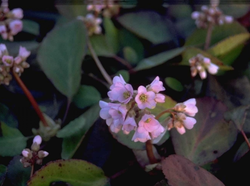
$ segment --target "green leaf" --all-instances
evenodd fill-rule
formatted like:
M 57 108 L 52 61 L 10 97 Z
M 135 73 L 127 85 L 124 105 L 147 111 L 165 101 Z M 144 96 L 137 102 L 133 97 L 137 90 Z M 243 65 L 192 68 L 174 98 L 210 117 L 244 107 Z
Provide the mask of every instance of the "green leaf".
M 118 17 L 118 21 L 126 28 L 132 32 L 145 39 L 146 39 L 155 44 L 163 43 L 164 42 L 170 41 L 174 38 L 170 31 L 170 28 L 167 23 L 168 21 L 167 19 L 156 12 L 152 11 L 138 11 L 136 12 L 130 12 Z
M 117 72 L 116 75 L 117 76 L 122 75 L 122 76 L 125 81 L 125 82 L 129 82 L 129 80 L 130 76 L 128 71 L 124 70 L 121 70 Z
M 0 165 L 0 184 L 1 186 L 4 182 L 6 176 L 7 170 L 6 166 L 2 165 Z
M 249 33 L 240 33 L 242 34 L 238 34 L 225 39 L 214 46 L 208 50 L 209 53 L 217 57 L 223 61 L 224 61 L 225 58 L 228 65 L 232 64 L 232 63 L 240 53 L 243 47 L 242 46 L 249 38 L 250 37 Z M 233 56 L 232 57 L 232 52 L 234 51 L 238 52 Z M 231 55 L 229 59 L 228 57 L 229 53 Z
M 51 184 L 52 182 L 61 181 L 65 182 L 73 186 L 84 186 L 82 185 L 91 186 L 103 186 L 108 182 L 108 178 L 105 176 L 103 170 L 93 164 L 90 163 L 82 160 L 70 159 L 72 160 L 59 160 L 52 162 L 49 163 L 36 172 L 33 177 L 29 180 L 28 185 L 29 186 L 47 186 Z
M 248 33 L 247 29 L 244 27 L 239 23 L 235 21 L 236 22 L 234 22 L 230 24 L 219 25 L 214 27 L 212 34 L 210 45 L 212 46 L 217 43 L 231 36 L 243 33 Z M 196 29 L 190 37 L 186 39 L 185 46 L 194 46 L 199 45 L 197 46 L 202 46 L 205 42 L 207 31 L 206 29 Z
M 10 127 L 17 128 L 18 126 L 18 122 L 16 118 L 15 118 L 13 114 L 9 109 L 9 108 L 4 105 L 0 103 L 0 121 L 4 122 L 5 123 Z
M 23 24 L 23 29 L 21 30 L 37 36 L 38 34 L 39 36 L 39 24 L 36 22 L 29 20 L 22 19 L 24 20 L 22 20 Z
M 7 170 L 7 176 L 13 185 L 14 186 L 27 186 L 27 181 L 28 181 L 30 177 L 31 167 L 24 168 L 22 163 L 20 163 L 20 159 L 23 157 L 19 155 L 13 158 L 8 165 Z
M 183 53 L 183 59 L 181 63 L 179 64 L 185 65 L 189 65 L 189 59 L 192 59 L 190 58 L 197 56 L 195 55 L 200 54 L 210 59 L 212 63 L 213 63 L 220 67 L 218 68 L 221 70 L 232 70 L 234 69 L 230 66 L 224 65 L 222 61 L 221 61 L 217 58 L 210 54 L 198 48 L 192 47 L 190 47 L 186 49 Z
M 0 137 L 0 155 L 3 156 L 14 156 L 20 154 L 22 151 L 26 146 L 26 144 L 27 138 L 23 136 L 21 132 L 18 129 L 12 128 L 3 123 L 0 124 L 2 131 L 2 137 Z
M 139 62 L 135 69 L 136 70 L 138 71 L 141 70 L 149 69 L 156 66 L 160 65 L 173 58 L 179 55 L 183 52 L 184 48 L 178 48 L 157 54 L 148 58 L 146 58 Z
M 89 109 L 83 114 L 72 122 L 76 123 L 80 122 L 81 123 L 85 118 L 85 124 L 83 127 L 83 128 L 73 135 L 69 137 L 64 138 L 63 141 L 62 147 L 62 151 L 61 155 L 63 159 L 68 159 L 72 157 L 76 151 L 83 140 L 85 136 L 86 133 L 89 129 L 94 123 L 97 118 L 98 118 L 100 109 L 99 104 L 96 104 Z
M 75 19 L 78 16 L 84 16 L 88 13 L 87 8 L 87 6 L 86 5 L 82 5 L 77 2 L 73 0 L 72 0 L 70 5 L 66 4 L 68 5 L 62 4 L 58 4 L 55 6 L 58 10 L 60 14 L 66 17 L 71 19 Z
M 236 153 L 233 160 L 235 162 L 242 158 L 243 156 L 249 152 L 249 147 L 246 142 L 247 141 L 244 141 L 239 148 Z M 250 143 L 250 138 L 248 140 Z
M 84 108 L 92 105 L 98 103 L 101 98 L 101 96 L 99 92 L 95 87 L 86 85 L 81 85 L 76 95 L 74 96 L 73 101 L 75 105 L 79 108 L 83 109 Z
M 65 138 L 73 136 L 79 132 L 79 131 L 83 130 L 86 123 L 85 122 L 85 118 L 83 117 L 80 117 L 76 118 L 76 119 L 72 121 L 68 124 L 62 129 L 59 131 L 58 131 L 56 136 L 59 138 Z
M 128 46 L 127 46 L 123 48 L 123 53 L 124 57 L 128 62 L 132 64 L 136 64 L 138 60 L 138 57 L 135 50 L 132 48 Z
M 41 46 L 38 52 L 38 61 L 44 72 L 47 76 L 53 83 L 59 91 L 70 99 L 71 99 L 78 90 L 80 86 L 81 74 L 81 68 L 82 60 L 85 54 L 87 45 L 86 44 L 86 32 L 84 24 L 80 21 L 76 20 L 64 25 L 59 27 L 59 26 L 54 29 L 49 33 L 47 35 L 42 42 Z
M 180 81 L 179 81 L 176 79 L 172 77 L 168 77 L 164 79 L 166 80 L 165 81 L 168 86 L 174 90 L 179 92 L 183 91 L 184 88 Z
M 204 169 L 196 165 L 191 161 L 181 156 L 177 155 L 170 155 L 162 161 L 162 169 L 165 176 L 168 180 L 168 184 L 172 186 L 222 186 L 224 185 L 220 180 Z
M 171 136 L 173 144 L 176 154 L 182 155 L 195 163 L 199 165 L 203 165 L 209 162 L 214 160 L 219 157 L 232 147 L 232 146 L 236 140 L 238 133 L 235 126 L 229 123 L 224 120 L 223 115 L 226 112 L 227 108 L 223 103 L 212 98 L 205 97 L 203 98 L 199 98 L 195 101 L 197 101 L 198 112 L 195 117 L 197 121 L 192 130 L 186 130 L 186 133 L 182 135 L 179 134 L 176 129 L 171 129 Z

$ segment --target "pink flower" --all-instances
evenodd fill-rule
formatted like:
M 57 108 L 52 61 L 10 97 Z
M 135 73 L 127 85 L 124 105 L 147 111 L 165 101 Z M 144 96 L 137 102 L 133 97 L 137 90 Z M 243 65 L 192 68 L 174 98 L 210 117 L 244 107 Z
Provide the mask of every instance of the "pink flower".
M 103 101 L 99 101 L 99 105 L 101 108 L 100 112 L 100 116 L 101 118 L 106 120 L 112 117 L 111 116 L 109 113 L 110 107 L 108 103 Z
M 23 27 L 22 21 L 18 20 L 14 20 L 9 23 L 9 27 L 11 31 L 11 34 L 14 35 L 15 35 L 21 31 Z
M 136 95 L 135 100 L 137 104 L 140 109 L 151 108 L 151 109 L 155 107 L 156 105 L 156 103 L 154 99 L 155 99 L 155 93 L 152 91 L 147 91 L 147 89 L 143 86 L 139 86 L 138 90 L 138 94 Z
M 29 51 L 24 47 L 20 46 L 19 51 L 18 57 L 19 56 L 24 60 L 32 53 Z
M 148 131 L 146 131 L 146 129 L 142 127 L 138 127 L 136 131 L 135 132 L 135 133 L 132 138 L 133 141 L 136 142 L 140 141 L 141 142 L 146 142 L 146 141 L 151 139 L 151 138 Z
M 113 103 L 109 103 L 110 108 L 109 113 L 113 119 L 118 119 L 122 118 L 120 119 L 124 120 L 127 113 L 127 110 L 126 105 L 119 104 Z
M 155 101 L 159 103 L 164 103 L 165 101 L 165 96 L 162 94 L 157 93 L 155 97 Z
M 119 101 L 119 102 L 127 104 L 132 98 L 133 94 L 133 89 L 131 85 L 129 84 L 125 84 L 125 85 L 119 82 L 117 82 L 112 88 L 112 90 L 108 92 L 109 99 L 112 101 Z
M 190 99 L 182 103 L 185 105 L 184 112 L 186 114 L 190 116 L 196 116 L 194 115 L 198 112 L 198 108 L 196 106 L 196 101 L 193 97 L 192 99 Z
M 125 134 L 128 134 L 137 127 L 137 125 L 135 121 L 134 117 L 132 117 L 128 116 L 124 122 L 123 125 L 122 129 Z
M 126 83 L 122 76 L 121 75 L 119 76 L 115 76 L 113 79 L 113 83 L 110 88 L 112 90 L 116 85 L 116 83 L 120 83 L 124 85 L 126 84 Z
M 4 65 L 8 66 L 12 66 L 13 64 L 13 57 L 12 56 L 4 55 L 2 58 L 2 63 L 3 61 Z
M 35 144 L 40 145 L 42 141 L 42 139 L 40 135 L 36 135 L 33 140 L 33 143 L 37 143 Z
M 161 92 L 159 91 L 164 91 L 165 89 L 163 86 L 163 84 L 161 80 L 160 82 L 158 75 L 149 86 L 148 89 L 150 91 L 152 91 L 156 93 Z
M 14 17 L 14 18 L 21 19 L 23 18 L 23 10 L 20 8 L 16 8 L 11 11 Z

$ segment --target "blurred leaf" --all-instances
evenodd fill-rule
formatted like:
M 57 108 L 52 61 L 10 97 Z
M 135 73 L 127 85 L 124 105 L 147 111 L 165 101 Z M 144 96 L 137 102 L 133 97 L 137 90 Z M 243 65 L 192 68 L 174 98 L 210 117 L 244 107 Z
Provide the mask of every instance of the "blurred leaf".
M 81 73 L 81 66 L 82 60 L 85 54 L 86 48 L 86 33 L 84 24 L 80 21 L 76 20 L 69 23 L 60 27 L 57 27 L 50 32 L 44 39 L 38 52 L 38 61 L 47 77 L 50 79 L 58 90 L 70 99 L 71 99 L 80 87 Z
M 38 34 L 39 36 L 40 30 L 39 32 L 40 27 L 39 29 L 39 24 L 36 22 L 29 20 L 22 19 L 24 20 L 22 20 L 23 24 L 23 29 L 21 30 L 37 36 Z
M 239 148 L 235 154 L 233 161 L 235 162 L 242 158 L 243 156 L 249 152 L 249 147 L 246 142 L 247 141 L 244 141 Z M 250 142 L 250 139 L 247 140 Z
M 6 46 L 8 50 L 8 51 L 11 55 L 12 56 L 17 56 L 19 52 L 20 46 L 25 47 L 28 51 L 35 52 L 39 46 L 39 43 L 35 41 L 31 40 L 33 41 L 22 41 L 8 42 L 4 43 Z M 29 56 L 27 59 L 28 63 L 29 61 Z
M 243 16 L 248 12 L 250 7 L 249 4 L 242 2 L 240 3 L 228 3 L 220 4 L 219 8 L 220 8 L 225 15 L 229 15 L 234 17 L 235 19 L 238 18 L 242 17 Z
M 111 45 L 109 46 L 112 46 L 114 51 L 115 51 L 115 53 L 118 51 L 120 46 L 119 45 L 118 35 L 118 31 L 116 27 L 114 25 L 111 19 L 106 17 L 105 17 L 103 21 L 105 31 L 105 35 L 107 43 Z
M 17 129 L 10 127 L 3 123 L 0 124 L 2 131 L 2 135 L 0 138 L 0 155 L 3 156 L 14 156 L 20 154 L 22 151 L 26 146 L 27 137 L 24 137 L 21 132 Z
M 221 61 L 217 58 L 206 52 L 198 48 L 192 47 L 190 47 L 186 49 L 183 53 L 183 59 L 181 63 L 179 64 L 185 65 L 189 65 L 189 59 L 192 59 L 190 58 L 197 56 L 195 55 L 200 54 L 210 59 L 212 63 L 213 63 L 220 67 L 218 68 L 221 70 L 232 70 L 234 69 L 230 66 L 224 65 L 222 61 Z
M 46 165 L 36 172 L 33 177 L 29 180 L 28 185 L 29 186 L 46 186 L 50 185 L 51 182 L 58 181 L 62 181 L 68 183 L 73 186 L 81 186 L 85 185 L 92 186 L 103 186 L 108 182 L 108 178 L 105 176 L 103 170 L 93 164 L 90 163 L 82 160 L 70 159 L 72 160 L 59 160 L 51 162 Z
M 210 46 L 212 46 L 217 43 L 231 36 L 243 33 L 248 33 L 247 29 L 244 27 L 239 23 L 235 21 L 236 22 L 234 22 L 230 24 L 226 24 L 215 26 L 213 30 L 211 39 Z M 205 42 L 207 31 L 206 29 L 196 29 L 190 37 L 188 37 L 185 43 L 185 46 L 195 46 L 197 45 L 202 46 Z
M 1 186 L 4 182 L 7 171 L 7 167 L 3 165 L 0 165 L 0 184 Z
M 165 77 L 165 82 L 168 86 L 174 90 L 179 92 L 183 91 L 184 88 L 180 81 L 179 81 L 176 79 L 172 77 L 167 77 L 166 79 Z
M 230 65 L 236 59 L 237 55 L 233 57 L 232 54 L 233 51 L 237 51 L 238 56 L 240 53 L 238 52 L 241 52 L 235 49 L 239 48 L 242 49 L 242 44 L 243 44 L 248 40 L 250 36 L 249 33 L 240 33 L 242 34 L 238 34 L 225 39 L 214 46 L 208 50 L 209 53 L 217 57 L 223 61 L 224 58 L 230 59 L 230 58 L 226 57 L 230 54 L 231 59 L 229 62 L 227 59 L 227 64 Z
M 86 85 L 81 85 L 76 95 L 74 96 L 73 101 L 75 105 L 79 108 L 83 109 L 84 108 L 92 105 L 98 103 L 101 98 L 101 96 L 99 92 L 95 87 Z
M 83 129 L 84 129 L 85 123 L 86 125 L 85 118 L 83 117 L 79 117 L 72 121 L 60 130 L 57 132 L 56 136 L 59 138 L 65 138 L 74 136 L 76 134 Z
M 118 17 L 118 20 L 124 27 L 133 32 L 139 36 L 146 39 L 155 44 L 163 43 L 164 42 L 170 41 L 174 38 L 173 37 L 169 30 L 171 30 L 170 29 L 167 23 L 167 19 L 156 12 L 150 11 L 136 11 L 138 12 L 133 12 L 127 13 Z
M 137 66 L 136 65 L 135 70 L 139 71 L 140 70 L 150 69 L 151 68 L 160 65 L 169 60 L 177 56 L 183 52 L 184 48 L 175 48 L 177 49 L 168 50 L 168 51 L 157 54 L 148 58 L 146 58 L 139 62 Z
M 125 59 L 132 64 L 136 64 L 138 60 L 138 57 L 135 50 L 132 48 L 128 46 L 127 46 L 123 48 L 123 54 Z
M 168 180 L 169 185 L 174 186 L 223 186 L 224 184 L 217 178 L 207 171 L 200 167 L 196 165 L 191 161 L 181 156 L 177 155 L 170 155 L 162 161 L 162 166 L 163 172 L 165 176 Z
M 88 11 L 87 10 L 87 5 L 83 5 L 79 4 L 79 1 L 78 3 L 73 0 L 70 5 L 58 4 L 55 5 L 55 6 L 58 10 L 60 14 L 68 18 L 74 19 L 75 18 L 78 16 L 84 16 L 86 15 Z
M 27 181 L 28 181 L 30 177 L 31 167 L 24 168 L 22 163 L 20 163 L 20 158 L 21 160 L 22 156 L 18 155 L 12 159 L 8 165 L 7 170 L 7 176 L 13 185 L 14 186 L 27 186 Z M 20 152 L 21 154 L 21 151 Z
M 195 118 L 197 122 L 192 130 L 187 130 L 185 134 L 180 135 L 175 128 L 171 130 L 171 136 L 174 147 L 176 154 L 182 155 L 199 165 L 203 165 L 209 162 L 214 160 L 219 157 L 232 147 L 232 146 L 236 140 L 238 133 L 235 126 L 231 124 L 224 121 L 223 115 L 227 110 L 226 106 L 222 103 L 212 98 L 205 97 L 196 99 L 197 101 L 197 106 L 199 110 Z
M 130 76 L 128 71 L 124 70 L 119 70 L 116 74 L 116 76 L 122 75 L 122 76 L 125 81 L 125 82 L 129 82 L 129 80 Z M 99 98 L 99 100 L 100 100 L 100 99 Z
M 160 180 L 162 181 L 158 182 L 153 186 L 170 186 L 168 185 L 166 180 Z
M 5 123 L 10 127 L 17 128 L 18 126 L 18 122 L 14 115 L 13 114 L 9 109 L 9 108 L 4 105 L 0 103 L 0 121 Z
M 73 135 L 69 137 L 63 139 L 62 150 L 61 157 L 64 159 L 70 159 L 74 154 L 78 148 L 84 138 L 86 133 L 94 123 L 97 118 L 98 118 L 100 109 L 99 104 L 96 104 L 89 109 L 83 114 L 72 122 L 76 123 L 81 122 L 85 119 L 85 124 L 83 128 Z

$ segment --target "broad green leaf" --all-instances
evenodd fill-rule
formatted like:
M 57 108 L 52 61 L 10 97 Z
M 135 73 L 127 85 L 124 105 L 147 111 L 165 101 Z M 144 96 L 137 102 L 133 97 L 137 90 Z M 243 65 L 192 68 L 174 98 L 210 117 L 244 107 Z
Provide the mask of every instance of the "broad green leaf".
M 168 51 L 157 54 L 148 58 L 146 58 L 139 62 L 137 66 L 136 65 L 135 70 L 139 71 L 140 70 L 150 69 L 151 68 L 160 65 L 169 60 L 179 55 L 183 52 L 184 48 L 177 48 Z
M 0 165 L 0 185 L 2 185 L 4 181 L 6 176 L 7 170 L 6 166 L 2 165 Z
M 129 82 L 129 80 L 130 76 L 128 71 L 124 70 L 121 70 L 116 73 L 117 76 L 122 75 L 122 76 L 125 81 L 125 82 Z
M 18 155 L 12 159 L 8 165 L 7 170 L 7 176 L 13 185 L 14 186 L 27 186 L 27 181 L 29 180 L 31 171 L 31 167 L 28 167 L 24 168 L 22 163 L 20 163 L 20 158 L 21 160 L 22 156 Z
M 227 62 L 226 64 L 230 65 L 236 58 L 240 53 L 238 52 L 242 51 L 239 49 L 242 49 L 242 45 L 248 40 L 250 36 L 249 33 L 240 33 L 242 34 L 238 34 L 225 39 L 214 46 L 207 51 L 214 56 L 215 56 L 222 60 L 224 63 Z M 235 53 L 235 56 L 232 56 L 232 52 Z M 228 58 L 229 53 L 231 58 Z M 224 61 L 225 58 L 228 61 Z M 235 52 L 236 50 L 236 54 Z
M 76 20 L 60 27 L 59 26 L 54 29 L 49 33 L 47 35 L 42 42 L 41 46 L 38 52 L 38 61 L 44 72 L 54 85 L 59 91 L 70 99 L 71 99 L 78 90 L 80 86 L 81 74 L 81 68 L 82 60 L 85 54 L 86 50 L 86 32 L 84 24 L 80 21 Z
M 209 162 L 214 160 L 219 157 L 232 147 L 232 146 L 236 140 L 238 133 L 235 126 L 230 123 L 227 123 L 224 119 L 223 114 L 226 112 L 227 108 L 223 103 L 212 98 L 206 97 L 202 98 L 198 98 L 197 101 L 198 112 L 195 117 L 197 121 L 192 130 L 186 130 L 186 133 L 182 135 L 179 134 L 176 129 L 171 129 L 171 136 L 173 144 L 176 154 L 184 156 L 195 163 L 199 165 L 203 165 Z
M 224 185 L 220 180 L 210 173 L 204 169 L 196 165 L 191 161 L 187 159 L 182 156 L 176 155 L 170 155 L 162 161 L 162 169 L 165 176 L 168 181 L 168 184 L 172 186 L 222 186 Z
M 80 3 L 73 0 L 72 2 L 71 0 L 71 4 L 57 4 L 56 7 L 61 15 L 62 15 L 68 18 L 73 19 L 77 17 L 78 16 L 84 16 L 88 13 L 87 9 L 87 5 L 83 5 L 79 4 Z
M 17 129 L 10 127 L 3 123 L 0 124 L 2 131 L 2 135 L 0 138 L 0 155 L 3 156 L 14 156 L 20 154 L 22 151 L 26 146 L 27 137 L 24 137 L 21 132 Z
M 106 17 L 103 19 L 103 23 L 105 31 L 105 35 L 107 43 L 110 43 L 108 44 L 114 48 L 112 49 L 116 52 L 119 51 L 119 47 L 118 32 L 117 28 L 115 27 L 111 19 Z
M 243 156 L 249 152 L 249 147 L 246 142 L 247 141 L 244 141 L 239 148 L 236 153 L 233 160 L 235 162 L 242 158 Z M 250 142 L 250 139 L 247 140 Z
M 29 186 L 47 186 L 51 184 L 52 182 L 61 181 L 65 182 L 73 186 L 104 186 L 108 183 L 108 178 L 105 176 L 103 170 L 93 164 L 90 163 L 82 160 L 70 159 L 72 160 L 59 160 L 48 163 L 47 165 L 43 167 L 35 173 L 33 177 L 29 180 L 28 185 Z
M 123 54 L 125 59 L 132 64 L 136 64 L 138 60 L 138 57 L 135 50 L 132 48 L 128 46 L 127 46 L 123 48 Z
M 234 23 L 215 26 L 213 30 L 211 39 L 210 46 L 212 46 L 217 43 L 231 36 L 243 33 L 248 33 L 247 29 L 237 22 L 232 22 Z M 206 29 L 196 29 L 190 37 L 188 37 L 185 43 L 185 46 L 194 46 L 199 45 L 197 46 L 202 46 L 205 42 L 207 31 Z
M 81 85 L 76 95 L 74 96 L 73 101 L 75 105 L 79 108 L 84 108 L 95 104 L 98 103 L 101 98 L 101 96 L 99 92 L 95 87 L 86 85 Z
M 250 3 L 245 2 L 244 4 L 243 0 L 241 3 L 224 3 L 219 5 L 219 7 L 225 15 L 229 15 L 234 17 L 235 19 L 239 18 L 243 16 L 248 12 L 250 7 L 249 4 Z
M 173 39 L 173 35 L 170 31 L 171 28 L 167 25 L 168 21 L 167 19 L 156 12 L 152 11 L 136 11 L 138 12 L 133 12 L 127 13 L 118 17 L 118 20 L 124 27 L 133 32 L 139 36 L 150 41 L 151 42 L 155 44 L 157 44 L 165 42 L 170 41 Z
M 79 131 L 73 135 L 69 137 L 63 139 L 62 150 L 62 151 L 61 155 L 63 159 L 68 159 L 72 157 L 78 148 L 84 138 L 86 133 L 94 123 L 97 118 L 98 118 L 100 109 L 99 104 L 96 104 L 89 109 L 83 114 L 75 120 L 71 122 L 82 122 L 85 118 L 85 124 L 83 128 Z
M 176 79 L 172 77 L 168 77 L 164 79 L 166 80 L 165 81 L 168 86 L 174 90 L 179 92 L 183 91 L 184 88 L 180 81 L 179 81 Z
M 183 59 L 181 63 L 179 64 L 185 65 L 189 65 L 189 59 L 192 59 L 190 58 L 197 56 L 195 55 L 200 54 L 210 59 L 212 63 L 213 63 L 220 67 L 218 68 L 221 70 L 232 70 L 234 69 L 230 66 L 224 65 L 222 61 L 221 61 L 217 58 L 210 54 L 198 48 L 192 47 L 190 47 L 186 49 L 183 53 Z
M 24 31 L 34 35 L 39 35 L 39 24 L 36 22 L 29 20 L 22 19 L 24 20 L 22 20 L 23 24 L 23 27 L 22 31 Z
M 59 131 L 57 132 L 56 136 L 59 138 L 64 138 L 71 137 L 78 133 L 79 131 L 83 130 L 86 123 L 85 122 L 85 118 L 83 117 L 80 117 L 76 118 L 76 119 L 72 121 Z
M 17 128 L 18 126 L 18 122 L 14 115 L 13 114 L 9 109 L 9 108 L 4 105 L 0 103 L 0 121 L 5 123 L 10 127 Z

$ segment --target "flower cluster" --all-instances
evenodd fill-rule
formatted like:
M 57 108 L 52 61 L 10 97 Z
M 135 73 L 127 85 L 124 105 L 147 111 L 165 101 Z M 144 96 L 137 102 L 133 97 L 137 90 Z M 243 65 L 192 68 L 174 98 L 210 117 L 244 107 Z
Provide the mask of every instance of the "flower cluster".
M 27 57 L 30 55 L 30 51 L 27 51 L 25 47 L 20 47 L 18 56 L 14 58 L 13 56 L 10 56 L 6 47 L 4 44 L 0 44 L 0 84 L 10 85 L 9 84 L 9 83 L 12 78 L 10 72 L 13 67 L 13 72 L 18 74 L 20 76 L 21 74 L 24 70 L 24 68 L 28 68 L 29 66 L 29 65 L 26 61 Z
M 191 58 L 189 61 L 191 68 L 191 76 L 193 77 L 197 75 L 198 72 L 201 78 L 201 79 L 205 79 L 207 76 L 206 69 L 211 74 L 216 74 L 218 71 L 219 67 L 217 65 L 213 64 L 209 58 L 207 58 L 200 54 L 199 54 L 196 56 Z
M 221 25 L 225 23 L 230 23 L 234 20 L 233 19 L 231 16 L 227 16 L 223 14 L 221 10 L 217 7 L 219 5 L 216 3 L 211 3 L 211 6 L 205 6 L 205 5 L 201 7 L 201 12 L 196 11 L 192 13 L 191 17 L 196 20 L 195 21 L 195 22 L 198 28 L 207 28 L 209 24 L 212 24 Z
M 8 5 L 8 1 L 4 0 L 6 1 L 3 0 L 0 9 L 0 33 L 3 39 L 5 40 L 9 39 L 7 40 L 13 41 L 13 36 L 20 32 L 22 29 L 23 25 L 21 20 L 19 20 L 23 18 L 23 13 L 22 9 L 18 8 L 12 9 L 14 10 L 9 10 Z
M 78 16 L 77 19 L 83 21 L 88 31 L 88 35 L 90 36 L 94 34 L 101 34 L 102 30 L 100 24 L 102 23 L 102 19 L 97 17 L 92 14 L 88 14 L 84 17 L 82 16 Z
M 41 150 L 40 151 L 40 146 L 42 142 L 42 138 L 38 135 L 33 139 L 33 144 L 31 146 L 31 150 L 27 148 L 22 151 L 22 153 L 23 157 L 20 160 L 24 167 L 28 167 L 34 165 L 35 163 L 38 164 L 42 164 L 43 157 L 44 159 L 49 153 L 45 151 Z
M 165 96 L 159 93 L 160 91 L 164 91 L 163 83 L 159 79 L 159 77 L 156 77 L 151 84 L 145 87 L 140 85 L 137 90 L 133 90 L 133 87 L 125 82 L 121 75 L 113 77 L 113 82 L 108 93 L 109 99 L 113 102 L 109 103 L 100 100 L 99 104 L 101 108 L 100 115 L 101 118 L 106 120 L 106 124 L 109 126 L 111 131 L 115 133 L 119 132 L 121 129 L 125 134 L 129 134 L 132 130 L 136 130 L 131 140 L 136 141 L 145 142 L 148 140 L 157 138 L 160 134 L 164 132 L 164 128 L 150 111 L 149 109 L 155 108 L 156 104 L 165 102 Z
M 194 118 L 193 118 L 198 111 L 198 109 L 196 106 L 196 100 L 193 98 L 181 103 L 179 103 L 175 105 L 172 112 L 171 113 L 171 117 L 168 119 L 167 124 L 168 130 L 172 129 L 174 126 L 180 134 L 184 134 L 186 132 L 185 128 L 190 129 L 192 129 L 195 123 L 196 123 L 196 119 Z

